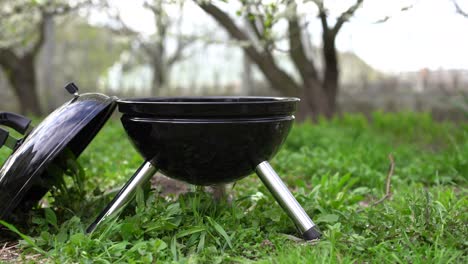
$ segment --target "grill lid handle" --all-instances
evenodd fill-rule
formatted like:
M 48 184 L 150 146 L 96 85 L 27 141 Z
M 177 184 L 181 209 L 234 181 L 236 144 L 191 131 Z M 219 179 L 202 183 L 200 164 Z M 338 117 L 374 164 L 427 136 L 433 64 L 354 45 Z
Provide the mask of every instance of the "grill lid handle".
M 68 92 L 76 97 L 80 96 L 79 95 L 79 90 L 77 85 L 72 82 L 68 84 L 65 87 L 65 88 Z
M 12 128 L 23 135 L 29 132 L 31 127 L 30 126 L 31 120 L 23 116 L 16 114 L 8 112 L 0 112 L 0 125 L 3 125 Z

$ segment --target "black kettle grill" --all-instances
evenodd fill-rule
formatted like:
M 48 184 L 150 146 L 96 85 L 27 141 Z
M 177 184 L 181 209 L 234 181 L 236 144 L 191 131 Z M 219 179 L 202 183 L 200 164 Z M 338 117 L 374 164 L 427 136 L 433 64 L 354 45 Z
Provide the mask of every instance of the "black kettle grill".
M 273 169 L 268 162 L 276 153 L 286 138 L 294 120 L 294 113 L 299 99 L 282 97 L 178 97 L 121 99 L 93 93 L 79 95 L 77 87 L 72 83 L 65 87 L 75 97 L 53 112 L 35 128 L 30 127 L 30 119 L 11 113 L 0 113 L 0 124 L 25 135 L 23 139 L 17 140 L 10 135 L 7 130 L 0 128 L 0 147 L 4 145 L 14 150 L 0 170 L 0 219 L 9 218 L 17 208 L 29 209 L 40 200 L 52 186 L 47 169 L 66 149 L 71 151 L 75 157 L 79 156 L 112 114 L 116 106 L 122 114 L 121 121 L 130 139 L 145 161 L 109 204 L 88 228 L 86 232 L 93 232 L 104 219 L 117 214 L 132 198 L 136 188 L 146 183 L 158 170 L 170 177 L 197 185 L 208 185 L 232 182 L 255 172 L 295 224 L 306 240 L 318 239 L 320 235 L 315 225 Z

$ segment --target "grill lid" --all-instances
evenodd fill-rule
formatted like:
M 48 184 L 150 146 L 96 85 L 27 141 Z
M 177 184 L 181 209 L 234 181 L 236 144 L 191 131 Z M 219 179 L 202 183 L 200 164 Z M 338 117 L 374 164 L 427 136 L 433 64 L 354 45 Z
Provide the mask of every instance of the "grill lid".
M 75 97 L 53 112 L 28 134 L 5 162 L 0 170 L 0 219 L 8 218 L 15 209 L 28 210 L 38 202 L 52 186 L 53 176 L 46 170 L 60 156 L 66 152 L 71 151 L 74 157 L 78 157 L 88 145 L 112 114 L 116 106 L 116 98 L 94 93 L 79 95 L 77 87 L 72 83 L 65 88 Z

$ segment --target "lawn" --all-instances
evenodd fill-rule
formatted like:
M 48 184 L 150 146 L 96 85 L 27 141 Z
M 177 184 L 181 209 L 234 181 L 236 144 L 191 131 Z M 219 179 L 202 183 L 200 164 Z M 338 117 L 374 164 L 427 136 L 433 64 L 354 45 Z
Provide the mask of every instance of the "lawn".
M 63 263 L 148 263 L 155 262 L 208 263 L 242 263 L 246 262 L 277 263 L 467 263 L 468 243 L 468 124 L 436 123 L 429 115 L 409 113 L 387 114 L 378 112 L 373 114 L 371 121 L 359 115 L 348 115 L 315 124 L 308 123 L 295 125 L 282 149 L 271 163 L 293 192 L 296 197 L 324 233 L 321 241 L 305 242 L 300 240 L 294 226 L 254 174 L 241 180 L 231 188 L 232 202 L 215 202 L 211 196 L 199 188 L 178 197 L 161 197 L 154 194 L 138 191 L 135 201 L 116 219 L 112 219 L 90 236 L 83 231 L 111 197 L 105 193 L 122 185 L 140 164 L 142 160 L 129 143 L 118 120 L 111 120 L 104 128 L 79 159 L 85 183 L 79 189 L 75 184 L 70 191 L 54 190 L 54 195 L 47 198 L 50 208 L 37 208 L 29 217 L 27 226 L 17 226 L 23 235 L 19 242 L 21 258 L 36 261 Z M 1 150 L 0 160 L 4 160 L 8 152 Z M 9 232 L 2 228 L 0 236 Z M 394 168 L 393 172 L 388 172 L 391 164 Z M 394 158 L 394 163 L 390 162 L 389 155 Z M 73 185 L 69 178 L 66 184 Z

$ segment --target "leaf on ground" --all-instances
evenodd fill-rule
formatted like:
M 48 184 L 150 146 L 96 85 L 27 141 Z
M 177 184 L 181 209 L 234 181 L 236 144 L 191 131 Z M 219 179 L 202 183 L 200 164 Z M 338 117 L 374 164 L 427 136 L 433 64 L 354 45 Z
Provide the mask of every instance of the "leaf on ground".
M 319 216 L 316 221 L 318 223 L 333 223 L 338 221 L 339 220 L 339 216 L 334 214 L 325 214 L 320 216 Z

